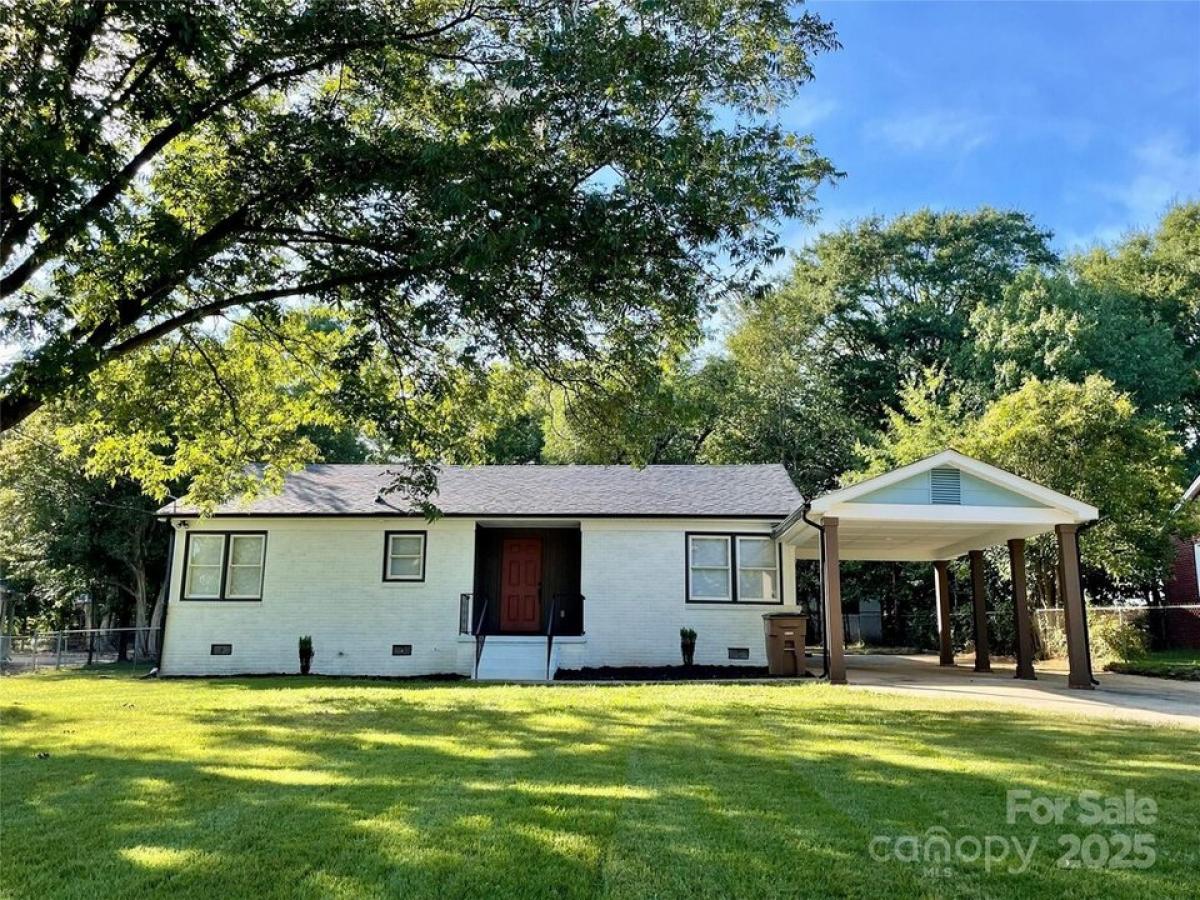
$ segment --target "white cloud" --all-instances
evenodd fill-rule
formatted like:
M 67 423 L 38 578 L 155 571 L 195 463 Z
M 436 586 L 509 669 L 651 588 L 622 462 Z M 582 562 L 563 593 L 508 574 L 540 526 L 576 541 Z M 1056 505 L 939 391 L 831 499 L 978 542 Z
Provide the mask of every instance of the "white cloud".
M 1172 203 L 1200 198 L 1200 148 L 1190 148 L 1176 132 L 1164 132 L 1145 140 L 1134 147 L 1131 153 L 1132 175 L 1127 182 L 1093 185 L 1091 189 L 1110 202 L 1112 213 L 1089 230 L 1064 232 L 1059 240 L 1068 250 L 1115 244 L 1135 231 L 1152 229 Z
M 924 112 L 904 114 L 868 122 L 865 130 L 867 137 L 887 144 L 898 150 L 915 153 L 950 150 L 959 153 L 967 153 L 989 142 L 993 137 L 993 121 L 989 117 L 971 113 L 948 110 L 932 110 Z
M 822 99 L 815 99 L 806 103 L 803 98 L 788 107 L 786 118 L 786 126 L 791 129 L 802 130 L 810 128 L 817 123 L 830 117 L 838 108 L 838 102 L 830 98 Z
M 1108 194 L 1125 209 L 1130 226 L 1145 227 L 1152 225 L 1174 201 L 1196 196 L 1200 190 L 1200 150 L 1186 147 L 1183 140 L 1176 133 L 1163 133 L 1145 141 L 1136 147 L 1133 154 L 1136 173 L 1128 184 L 1109 189 Z

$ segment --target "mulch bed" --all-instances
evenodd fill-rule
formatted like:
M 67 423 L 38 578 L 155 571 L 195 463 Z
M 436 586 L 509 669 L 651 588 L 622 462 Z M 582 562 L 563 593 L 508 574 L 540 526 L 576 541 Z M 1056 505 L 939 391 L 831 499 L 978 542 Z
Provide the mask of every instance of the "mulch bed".
M 769 674 L 767 667 L 723 665 L 695 665 L 688 667 L 678 666 L 655 666 L 597 667 L 565 670 L 560 668 L 555 675 L 555 681 L 694 681 L 748 679 L 764 679 L 774 677 Z

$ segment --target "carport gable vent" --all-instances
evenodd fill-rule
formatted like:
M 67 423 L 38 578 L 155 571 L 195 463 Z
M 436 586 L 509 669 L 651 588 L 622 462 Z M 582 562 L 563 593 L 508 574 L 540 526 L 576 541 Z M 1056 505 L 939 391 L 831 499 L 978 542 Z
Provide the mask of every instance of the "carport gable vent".
M 936 468 L 931 470 L 930 477 L 930 503 L 937 505 L 961 505 L 961 482 L 959 470 L 951 468 Z

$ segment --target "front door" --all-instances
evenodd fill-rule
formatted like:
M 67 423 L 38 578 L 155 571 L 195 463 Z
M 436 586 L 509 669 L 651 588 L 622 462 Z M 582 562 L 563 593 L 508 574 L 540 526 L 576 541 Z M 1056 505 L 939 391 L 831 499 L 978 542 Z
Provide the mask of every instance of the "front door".
M 504 539 L 502 549 L 501 598 L 500 626 L 501 632 L 539 632 L 541 625 L 541 539 L 537 537 Z

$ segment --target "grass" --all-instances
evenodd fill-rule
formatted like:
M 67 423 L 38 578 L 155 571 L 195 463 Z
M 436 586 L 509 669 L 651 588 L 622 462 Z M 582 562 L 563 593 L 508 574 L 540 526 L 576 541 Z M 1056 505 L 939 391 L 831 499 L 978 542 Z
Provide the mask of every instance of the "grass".
M 853 691 L 820 685 L 481 686 L 468 683 L 438 685 L 294 678 L 158 681 L 68 673 L 7 678 L 0 686 L 0 897 L 492 897 L 1065 896 L 1192 897 L 1200 895 L 1200 743 L 1197 732 Z M 1158 822 L 1134 830 L 1153 833 L 1158 861 L 1147 870 L 1058 868 L 1060 835 L 1093 831 L 1069 819 L 1061 825 L 1006 824 L 1005 796 L 1010 787 L 1064 797 L 1086 790 L 1151 797 L 1158 803 Z M 923 835 L 933 826 L 957 837 L 999 835 L 1040 841 L 1027 872 L 962 860 L 932 874 L 922 865 L 870 858 L 873 836 Z
M 1190 649 L 1152 651 L 1143 658 L 1128 662 L 1113 662 L 1106 665 L 1107 670 L 1116 672 L 1182 680 L 1200 680 L 1200 650 Z

